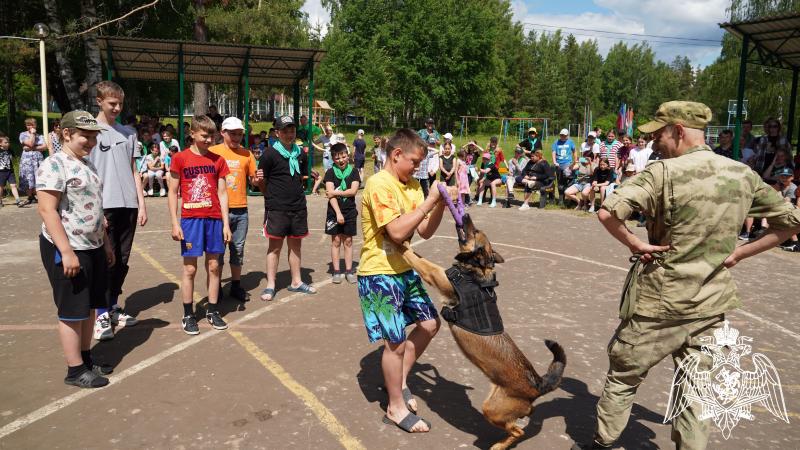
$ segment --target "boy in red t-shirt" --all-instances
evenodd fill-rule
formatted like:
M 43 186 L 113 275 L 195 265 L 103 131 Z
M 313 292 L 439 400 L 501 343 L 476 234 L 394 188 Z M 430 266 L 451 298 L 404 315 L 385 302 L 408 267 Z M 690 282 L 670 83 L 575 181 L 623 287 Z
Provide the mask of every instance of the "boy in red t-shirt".
M 199 334 L 199 329 L 193 310 L 194 279 L 197 269 L 197 258 L 205 252 L 208 277 L 208 295 L 209 305 L 205 317 L 214 329 L 227 329 L 227 324 L 220 316 L 217 306 L 219 291 L 220 270 L 218 256 L 224 252 L 225 246 L 231 239 L 229 223 L 227 190 L 225 178 L 229 171 L 225 158 L 208 151 L 216 131 L 216 125 L 209 117 L 202 115 L 192 118 L 190 133 L 193 143 L 190 148 L 174 155 L 171 162 L 168 199 L 172 226 L 172 239 L 181 242 L 181 254 L 183 258 L 183 273 L 181 285 L 181 295 L 184 311 L 182 326 L 185 333 L 192 335 Z M 180 222 L 178 218 L 178 189 L 181 193 Z

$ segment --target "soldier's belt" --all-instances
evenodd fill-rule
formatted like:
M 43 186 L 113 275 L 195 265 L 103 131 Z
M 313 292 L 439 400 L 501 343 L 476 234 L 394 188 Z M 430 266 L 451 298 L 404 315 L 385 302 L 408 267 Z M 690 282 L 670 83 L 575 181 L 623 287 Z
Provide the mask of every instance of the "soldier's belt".
M 635 312 L 636 304 L 638 297 L 638 285 L 637 280 L 639 275 L 646 264 L 641 260 L 642 254 L 634 254 L 629 259 L 632 265 L 628 272 L 623 288 L 619 309 L 619 319 L 626 320 L 632 318 Z M 663 253 L 657 252 L 652 254 L 655 260 L 663 259 Z

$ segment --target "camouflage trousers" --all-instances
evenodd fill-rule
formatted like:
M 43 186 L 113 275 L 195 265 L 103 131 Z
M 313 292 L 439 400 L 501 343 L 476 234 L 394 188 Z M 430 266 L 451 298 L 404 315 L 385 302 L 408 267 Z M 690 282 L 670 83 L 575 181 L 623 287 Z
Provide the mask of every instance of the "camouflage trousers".
M 698 319 L 671 320 L 650 318 L 636 315 L 622 322 L 608 345 L 608 352 L 610 364 L 603 392 L 597 404 L 597 425 L 595 440 L 602 445 L 610 445 L 619 438 L 627 424 L 637 389 L 644 380 L 649 370 L 670 355 L 676 367 L 685 358 L 695 352 L 700 352 L 700 336 L 706 335 L 723 323 L 724 315 Z M 706 449 L 709 432 L 709 420 L 699 421 L 700 408 L 692 404 L 673 420 L 671 437 L 678 449 Z

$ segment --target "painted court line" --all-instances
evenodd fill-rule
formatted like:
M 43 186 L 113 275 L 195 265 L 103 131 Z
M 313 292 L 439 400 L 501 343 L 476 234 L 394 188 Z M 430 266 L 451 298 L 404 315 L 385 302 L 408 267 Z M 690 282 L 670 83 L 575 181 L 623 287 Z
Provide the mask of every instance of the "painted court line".
M 583 262 L 620 271 L 626 272 L 630 269 L 628 268 L 603 263 L 589 259 L 579 257 L 546 250 L 538 249 L 510 244 L 492 242 L 492 245 L 496 245 L 523 250 L 551 255 Z M 800 334 L 785 328 L 769 320 L 742 309 L 731 311 L 731 314 L 740 314 L 769 326 L 776 330 L 793 338 L 800 342 Z M 452 240 L 458 240 L 453 236 L 434 235 L 433 238 L 440 238 Z
M 17 419 L 0 428 L 0 439 L 28 426 L 92 394 L 109 388 L 102 389 L 82 389 L 52 402 Z M 134 365 L 119 373 L 109 376 L 112 388 L 127 378 L 140 372 L 158 363 L 170 356 L 197 344 L 211 337 L 225 333 L 209 330 L 199 335 L 192 337 Z M 233 328 L 237 325 L 254 319 L 282 304 L 307 295 L 300 293 L 296 293 L 285 297 L 273 300 L 266 306 L 250 313 L 238 319 L 229 322 L 229 326 Z M 180 281 L 170 273 L 156 260 L 142 250 L 134 244 L 134 250 L 168 279 L 180 286 Z M 333 282 L 330 277 L 318 283 L 314 283 L 315 287 L 320 288 Z M 427 241 L 419 240 L 411 244 L 412 246 Z
M 341 424 L 327 407 L 310 391 L 295 380 L 283 367 L 273 360 L 252 341 L 240 332 L 232 330 L 229 334 L 251 355 L 274 376 L 291 392 L 305 403 L 307 407 L 311 410 L 330 433 L 336 437 L 344 448 L 356 450 L 365 449 L 359 440 L 350 434 L 346 427 Z

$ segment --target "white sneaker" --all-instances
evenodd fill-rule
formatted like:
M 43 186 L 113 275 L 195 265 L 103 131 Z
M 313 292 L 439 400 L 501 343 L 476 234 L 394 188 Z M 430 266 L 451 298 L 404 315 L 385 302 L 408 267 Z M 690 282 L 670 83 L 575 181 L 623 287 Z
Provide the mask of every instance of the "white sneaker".
M 490 203 L 489 207 L 491 208 L 495 208 L 496 207 L 496 203 L 494 200 Z
M 100 341 L 113 339 L 114 335 L 113 330 L 111 326 L 109 314 L 107 313 L 103 313 L 97 317 L 95 322 L 93 335 L 94 339 Z
M 117 326 L 128 327 L 136 325 L 138 321 L 135 317 L 128 314 L 122 308 L 116 305 L 110 310 L 110 320 L 112 325 Z
M 154 192 L 152 188 L 147 191 L 148 196 L 153 196 L 154 194 Z
M 159 193 L 160 197 L 162 197 L 166 196 L 166 191 L 163 189 L 161 189 Z
M 521 210 L 526 210 L 530 209 L 530 207 L 527 203 L 525 204 L 524 204 L 517 209 Z
M 594 213 L 595 211 L 595 207 L 593 204 L 588 211 L 590 213 Z

